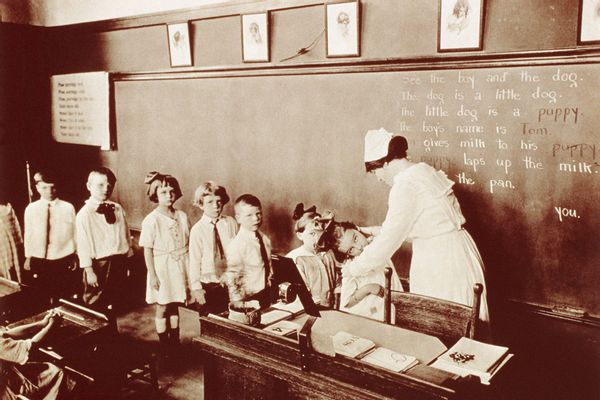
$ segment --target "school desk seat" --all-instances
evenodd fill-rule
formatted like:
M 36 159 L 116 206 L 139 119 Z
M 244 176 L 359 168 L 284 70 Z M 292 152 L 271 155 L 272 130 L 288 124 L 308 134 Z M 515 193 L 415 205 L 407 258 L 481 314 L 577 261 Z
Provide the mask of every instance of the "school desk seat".
M 385 272 L 386 280 L 386 287 L 384 293 L 384 318 L 386 323 L 390 324 L 392 320 L 391 307 L 393 303 L 395 310 L 395 325 L 404 328 L 438 337 L 447 347 L 453 344 L 462 337 L 476 338 L 478 316 L 483 288 L 481 284 L 475 284 L 473 288 L 474 293 L 472 306 L 465 305 L 437 298 L 406 292 L 391 291 L 391 269 L 387 267 Z

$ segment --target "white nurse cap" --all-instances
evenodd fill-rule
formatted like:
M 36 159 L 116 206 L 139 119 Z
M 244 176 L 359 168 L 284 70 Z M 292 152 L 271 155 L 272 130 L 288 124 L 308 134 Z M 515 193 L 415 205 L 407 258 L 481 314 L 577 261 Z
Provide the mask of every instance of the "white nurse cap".
M 387 156 L 389 143 L 394 135 L 383 128 L 381 128 L 377 130 L 370 130 L 366 133 L 365 138 L 364 162 L 369 162 L 378 160 Z

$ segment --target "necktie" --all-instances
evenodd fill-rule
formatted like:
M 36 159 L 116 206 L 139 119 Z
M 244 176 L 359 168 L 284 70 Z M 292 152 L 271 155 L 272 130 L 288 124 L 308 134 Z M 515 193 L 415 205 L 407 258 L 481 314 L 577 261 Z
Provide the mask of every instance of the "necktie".
M 47 258 L 48 249 L 50 241 L 51 219 L 51 208 L 52 204 L 48 202 L 48 206 L 46 210 L 46 224 L 45 233 L 44 254 L 44 259 Z
M 225 256 L 224 250 L 220 238 L 217 227 L 217 220 L 212 222 L 213 228 L 213 249 L 214 261 L 215 269 L 217 273 L 217 276 L 221 276 L 225 269 L 226 269 Z
M 265 287 L 267 286 L 270 276 L 270 262 L 263 239 L 259 232 L 256 232 L 256 236 L 259 243 L 260 251 L 265 270 Z
M 115 208 L 114 204 L 106 203 L 102 203 L 97 206 L 96 212 L 104 215 L 105 219 L 108 224 L 112 224 L 116 222 Z

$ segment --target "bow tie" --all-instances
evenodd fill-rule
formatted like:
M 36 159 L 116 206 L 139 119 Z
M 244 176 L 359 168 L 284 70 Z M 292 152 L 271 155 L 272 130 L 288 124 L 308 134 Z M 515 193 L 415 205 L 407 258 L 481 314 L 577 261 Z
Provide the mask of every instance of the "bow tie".
M 100 203 L 97 208 L 96 211 L 98 213 L 104 215 L 105 219 L 108 224 L 114 224 L 116 221 L 115 208 L 114 204 L 106 203 Z

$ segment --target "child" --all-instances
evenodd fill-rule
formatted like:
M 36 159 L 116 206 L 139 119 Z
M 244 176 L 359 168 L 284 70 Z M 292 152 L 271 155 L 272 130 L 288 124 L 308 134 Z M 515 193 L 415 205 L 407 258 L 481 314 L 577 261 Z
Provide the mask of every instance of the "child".
M 61 316 L 53 310 L 46 314 L 43 320 L 37 322 L 0 331 L 0 399 L 19 399 L 24 398 L 53 400 L 63 398 L 68 392 L 65 375 L 61 369 L 50 363 L 34 362 L 29 361 L 30 352 L 35 345 L 42 340 L 53 327 L 60 324 Z
M 391 291 L 403 291 L 401 284 L 392 263 L 388 261 L 387 265 L 375 266 L 365 275 L 356 277 L 346 276 L 342 277 L 340 310 L 383 321 L 384 302 L 383 300 L 385 281 L 384 271 L 385 267 L 391 267 L 392 271 L 391 284 Z M 344 262 L 361 254 L 365 246 L 369 243 L 369 239 L 361 232 L 357 226 L 349 222 L 331 222 L 326 228 L 319 242 L 323 247 L 332 249 L 340 261 Z M 395 314 L 392 309 L 392 316 Z
M 322 216 L 316 211 L 316 206 L 312 206 L 305 210 L 303 203 L 298 203 L 293 211 L 292 218 L 295 221 L 294 228 L 296 236 L 303 244 L 289 252 L 285 257 L 292 258 L 295 262 L 298 256 L 315 256 L 317 253 L 317 243 L 321 233 L 322 233 L 322 229 L 314 229 L 320 227 L 314 224 L 314 220 Z M 306 229 L 307 226 L 313 229 Z
M 144 257 L 148 271 L 146 298 L 147 304 L 156 304 L 155 323 L 160 343 L 163 348 L 168 344 L 173 345 L 179 344 L 179 326 L 178 305 L 186 301 L 189 227 L 187 216 L 183 211 L 174 209 L 173 205 L 182 195 L 178 182 L 173 176 L 161 174 L 157 172 L 150 172 L 144 181 L 148 186 L 147 194 L 150 200 L 159 205 L 143 220 L 139 244 L 144 248 Z
M 238 229 L 235 219 L 229 216 L 222 216 L 223 207 L 230 201 L 225 188 L 211 181 L 207 181 L 199 186 L 195 191 L 193 204 L 203 210 L 203 217 L 191 228 L 189 248 L 190 253 L 189 270 L 189 284 L 192 300 L 197 302 L 199 314 L 204 315 L 226 311 L 229 299 L 227 288 L 220 283 L 227 266 L 224 250 L 237 233 Z
M 229 244 L 226 250 L 227 260 L 227 280 L 229 288 L 231 302 L 237 302 L 247 300 L 264 289 L 267 285 L 271 271 L 270 259 L 271 255 L 271 243 L 267 236 L 259 232 L 262 221 L 262 210 L 260 200 L 251 194 L 244 194 L 237 198 L 234 206 L 235 210 L 235 217 L 240 226 L 239 232 Z
M 115 303 L 122 291 L 126 273 L 126 265 L 127 257 L 132 255 L 130 243 L 130 234 L 123 208 L 117 203 L 108 200 L 112 193 L 117 178 L 109 168 L 100 167 L 91 171 L 88 177 L 87 186 L 90 196 L 76 216 L 76 234 L 77 250 L 80 266 L 84 271 L 84 288 L 83 299 L 86 304 L 102 310 L 107 306 Z
M 20 226 L 15 213 L 10 203 L 5 198 L 0 198 L 0 277 L 21 282 L 21 265 L 23 257 L 23 253 L 22 246 L 23 242 L 21 234 Z M 3 196 L 0 192 L 0 196 Z
M 334 302 L 334 291 L 336 284 L 336 280 L 335 261 L 330 252 L 320 253 L 317 250 L 317 244 L 319 239 L 323 232 L 323 222 L 319 220 L 320 214 L 316 212 L 316 206 L 304 209 L 303 203 L 298 203 L 295 208 L 292 219 L 296 221 L 294 226 L 297 238 L 303 242 L 301 246 L 289 252 L 286 256 L 293 259 L 315 303 L 327 307 L 332 307 Z
M 34 176 L 37 191 L 40 195 L 40 199 L 28 205 L 25 210 L 24 217 L 24 239 L 26 263 L 25 269 L 29 269 L 39 277 L 38 283 L 42 290 L 48 293 L 51 303 L 55 302 L 61 297 L 68 297 L 75 289 L 74 282 L 70 282 L 74 266 L 76 269 L 75 258 L 75 223 L 76 213 L 72 204 L 58 198 L 56 190 L 56 179 L 49 171 L 44 172 L 37 172 Z

